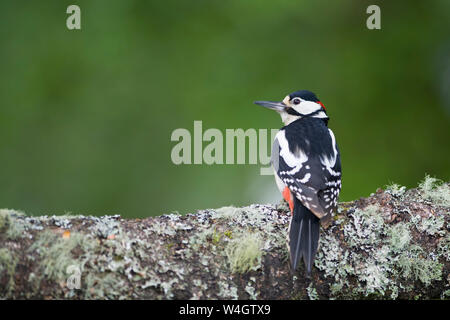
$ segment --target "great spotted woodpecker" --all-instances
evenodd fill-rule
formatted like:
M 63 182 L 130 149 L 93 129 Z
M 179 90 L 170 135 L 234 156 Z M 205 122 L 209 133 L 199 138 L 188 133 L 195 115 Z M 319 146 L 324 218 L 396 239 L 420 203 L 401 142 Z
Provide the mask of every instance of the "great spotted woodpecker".
M 305 90 L 299 90 L 285 97 L 282 102 L 258 101 L 254 103 L 278 111 L 285 126 L 280 129 L 275 138 L 272 150 L 271 160 L 277 185 L 284 198 L 289 204 L 292 215 L 289 226 L 288 237 L 288 246 L 290 253 L 291 266 L 293 271 L 297 269 L 298 261 L 303 257 L 307 273 L 309 276 L 319 242 L 320 222 L 325 225 L 329 223 L 332 213 L 336 208 L 341 185 L 341 167 L 340 154 L 333 132 L 328 127 L 328 117 L 325 107 L 313 92 Z

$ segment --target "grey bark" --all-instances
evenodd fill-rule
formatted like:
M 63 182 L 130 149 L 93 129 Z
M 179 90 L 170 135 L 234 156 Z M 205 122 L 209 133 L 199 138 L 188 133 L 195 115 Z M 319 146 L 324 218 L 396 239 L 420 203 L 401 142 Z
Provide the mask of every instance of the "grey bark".
M 287 229 L 290 213 L 285 203 L 274 205 L 252 205 L 240 208 L 228 207 L 204 210 L 182 216 L 173 214 L 143 219 L 123 219 L 118 216 L 46 216 L 34 217 L 12 210 L 0 209 L 0 297 L 19 299 L 282 299 L 445 299 L 450 295 L 449 258 L 449 184 L 408 190 L 393 185 L 388 191 L 379 190 L 369 197 L 341 204 L 329 227 L 321 230 L 320 243 L 311 277 L 305 277 L 303 266 L 295 272 L 290 270 L 286 242 Z

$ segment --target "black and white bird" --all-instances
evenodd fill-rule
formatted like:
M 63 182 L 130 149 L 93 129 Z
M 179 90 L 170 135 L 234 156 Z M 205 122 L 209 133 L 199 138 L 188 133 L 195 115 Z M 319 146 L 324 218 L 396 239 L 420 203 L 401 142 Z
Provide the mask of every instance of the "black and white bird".
M 285 126 L 280 129 L 275 138 L 272 150 L 271 160 L 277 185 L 284 198 L 289 204 L 292 214 L 288 234 L 289 249 L 292 269 L 296 271 L 299 260 L 303 257 L 307 273 L 310 274 L 315 255 L 318 248 L 320 228 L 320 222 L 326 225 L 337 207 L 338 198 L 341 187 L 341 166 L 340 155 L 334 134 L 328 127 L 329 118 L 325 108 L 315 94 L 307 90 L 300 90 L 288 95 L 281 102 L 263 101 L 258 101 L 254 103 L 278 111 Z

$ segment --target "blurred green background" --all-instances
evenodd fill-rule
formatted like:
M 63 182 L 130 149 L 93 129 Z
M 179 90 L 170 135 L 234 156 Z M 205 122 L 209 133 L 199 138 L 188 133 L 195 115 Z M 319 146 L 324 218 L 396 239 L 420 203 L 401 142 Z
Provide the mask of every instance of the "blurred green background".
M 193 133 L 193 120 L 203 120 L 203 129 L 250 128 L 281 128 L 279 115 L 252 104 L 253 100 L 277 100 L 298 89 L 313 90 L 326 106 L 342 153 L 343 185 L 341 200 L 346 201 L 365 196 L 393 181 L 412 188 L 428 173 L 444 180 L 450 180 L 449 149 L 450 129 L 450 0 L 423 1 L 265 1 L 219 0 L 173 1 L 19 1 L 5 0 L 0 2 L 0 207 L 19 209 L 32 214 L 120 214 L 125 217 L 143 217 L 176 211 L 185 213 L 204 208 L 274 202 L 280 199 L 272 176 L 260 176 L 260 165 L 173 165 L 170 156 L 175 143 L 169 140 L 175 128 L 185 128 Z M 82 31 L 69 31 L 66 27 L 66 7 L 71 4 L 80 5 Z M 381 8 L 381 30 L 368 30 L 366 7 L 377 3 Z

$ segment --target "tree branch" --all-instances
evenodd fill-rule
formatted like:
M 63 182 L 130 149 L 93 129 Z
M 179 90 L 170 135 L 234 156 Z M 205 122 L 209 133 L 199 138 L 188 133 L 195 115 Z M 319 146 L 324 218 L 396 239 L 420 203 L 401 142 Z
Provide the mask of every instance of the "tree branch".
M 254 205 L 238 208 L 230 207 L 203 210 L 183 216 L 173 214 L 144 219 L 122 219 L 118 216 L 93 217 L 89 216 L 47 216 L 33 217 L 11 210 L 0 210 L 0 298 L 137 299 L 313 299 L 392 298 L 413 299 L 449 298 L 450 294 L 449 259 L 450 184 L 423 186 L 409 190 L 393 185 L 386 191 L 379 190 L 370 197 L 341 204 L 330 226 L 321 230 L 320 243 L 311 278 L 306 278 L 302 266 L 295 274 L 290 271 L 286 242 L 287 228 L 290 214 L 285 203 L 277 205 Z

